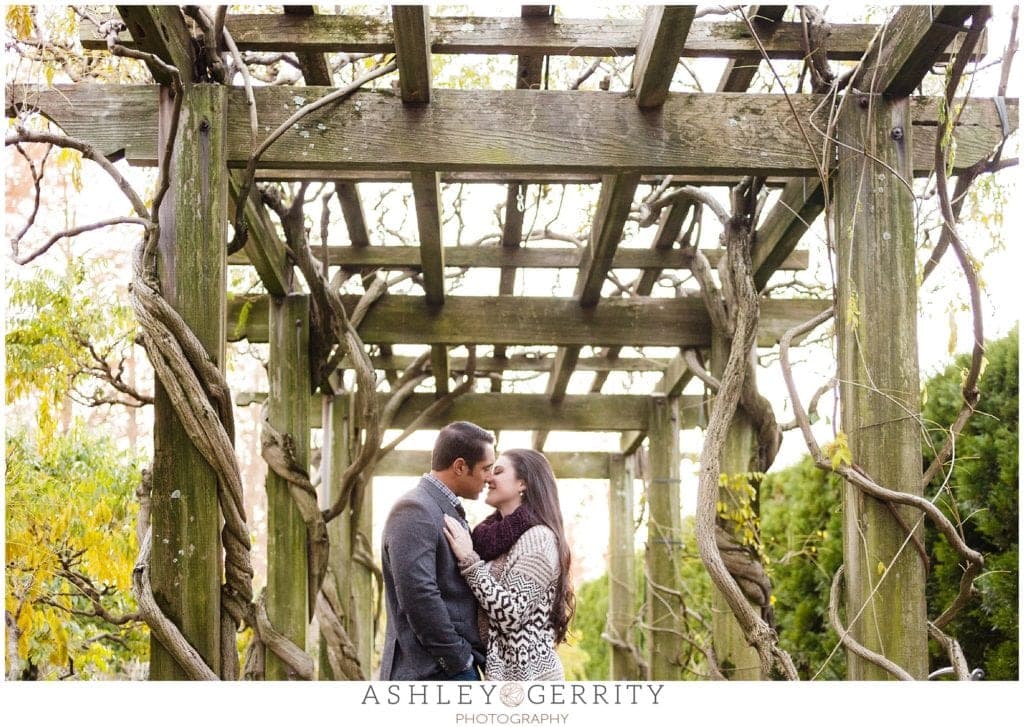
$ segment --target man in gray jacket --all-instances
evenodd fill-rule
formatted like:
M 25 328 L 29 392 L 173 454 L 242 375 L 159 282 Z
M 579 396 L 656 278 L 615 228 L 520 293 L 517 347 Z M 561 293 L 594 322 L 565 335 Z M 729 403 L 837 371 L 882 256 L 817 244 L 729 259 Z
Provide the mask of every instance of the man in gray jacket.
M 387 625 L 380 674 L 383 680 L 479 680 L 478 668 L 486 658 L 477 627 L 477 601 L 457 568 L 459 567 L 444 535 L 444 514 L 457 518 L 469 529 L 459 497 L 475 501 L 490 478 L 495 456 L 493 435 L 471 422 L 455 422 L 442 428 L 432 451 L 431 471 L 423 476 L 418 485 L 395 503 L 385 524 L 382 537 L 382 561 L 387 612 Z

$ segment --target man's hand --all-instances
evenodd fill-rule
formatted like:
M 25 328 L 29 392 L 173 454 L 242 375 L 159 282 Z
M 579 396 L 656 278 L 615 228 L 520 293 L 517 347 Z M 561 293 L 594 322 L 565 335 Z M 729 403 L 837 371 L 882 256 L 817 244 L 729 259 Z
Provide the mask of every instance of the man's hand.
M 469 532 L 465 529 L 459 521 L 446 514 L 444 517 L 445 522 L 444 533 L 457 560 L 461 561 L 470 555 L 473 551 L 472 539 Z

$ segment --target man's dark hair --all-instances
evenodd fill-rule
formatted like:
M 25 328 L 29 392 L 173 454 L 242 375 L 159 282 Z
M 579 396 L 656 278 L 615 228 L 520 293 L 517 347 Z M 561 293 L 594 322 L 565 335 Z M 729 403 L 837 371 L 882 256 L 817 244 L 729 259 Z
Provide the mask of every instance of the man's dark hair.
M 440 432 L 435 442 L 432 453 L 431 468 L 435 471 L 442 471 L 448 469 L 457 458 L 462 458 L 471 469 L 484 457 L 484 449 L 487 444 L 494 444 L 495 440 L 493 435 L 486 430 L 470 422 L 460 421 L 445 426 Z

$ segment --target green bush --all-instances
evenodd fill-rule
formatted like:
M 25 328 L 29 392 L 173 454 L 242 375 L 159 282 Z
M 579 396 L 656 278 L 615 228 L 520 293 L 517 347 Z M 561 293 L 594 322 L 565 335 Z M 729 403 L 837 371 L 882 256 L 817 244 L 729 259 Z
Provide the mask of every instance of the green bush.
M 1018 440 L 1019 407 L 1018 392 L 1019 340 L 1016 328 L 1009 336 L 986 345 L 987 365 L 978 384 L 982 393 L 975 413 L 956 440 L 955 461 L 949 481 L 936 502 L 956 522 L 960 522 L 968 545 L 985 555 L 985 572 L 975 582 L 979 593 L 945 630 L 958 638 L 970 666 L 984 668 L 988 680 L 1018 680 L 1018 495 L 1019 483 Z M 927 383 L 927 398 L 923 411 L 935 451 L 945 442 L 947 429 L 961 407 L 960 381 L 970 362 L 965 355 Z M 948 541 L 929 528 L 926 541 L 933 565 L 928 580 L 928 617 L 935 618 L 951 603 L 959 588 L 961 563 Z M 944 653 L 933 647 L 932 669 L 949 664 Z M 932 498 L 943 485 L 943 476 L 936 477 L 927 494 Z

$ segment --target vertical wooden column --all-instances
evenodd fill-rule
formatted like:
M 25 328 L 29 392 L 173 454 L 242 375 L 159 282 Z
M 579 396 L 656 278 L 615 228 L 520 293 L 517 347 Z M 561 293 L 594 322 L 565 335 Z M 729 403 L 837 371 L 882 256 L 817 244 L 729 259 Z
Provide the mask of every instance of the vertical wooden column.
M 351 608 L 353 615 L 353 625 L 351 633 L 356 646 L 360 661 L 369 677 L 371 669 L 374 644 L 373 623 L 375 589 L 373 570 L 359 562 L 353 562 L 351 580 Z M 368 551 L 372 551 L 373 496 L 374 480 L 372 478 L 365 490 L 360 504 L 358 521 L 355 525 L 357 538 L 364 542 Z
M 612 454 L 609 458 L 609 579 L 608 630 L 612 637 L 618 641 L 629 642 L 636 610 L 636 583 L 634 545 L 634 494 L 635 460 L 634 455 Z M 610 663 L 612 680 L 636 681 L 640 678 L 638 666 L 633 654 L 629 651 L 612 644 Z
M 295 458 L 300 466 L 308 468 L 309 460 L 310 382 L 309 359 L 309 300 L 306 294 L 293 293 L 283 297 L 270 297 L 269 422 L 277 431 L 292 437 Z M 287 482 L 272 472 L 267 472 L 268 540 L 267 610 L 270 621 L 277 630 L 301 648 L 306 648 L 306 627 L 309 619 L 308 602 L 307 530 Z M 266 675 L 267 680 L 282 680 L 292 678 L 285 665 L 268 649 Z
M 225 87 L 198 85 L 185 89 L 178 137 L 170 165 L 170 189 L 160 209 L 159 274 L 162 294 L 193 330 L 215 363 L 224 367 L 226 248 L 228 205 L 225 147 L 227 96 Z M 158 380 L 155 391 L 151 577 L 155 600 L 215 673 L 220 673 L 220 596 L 222 557 L 216 474 L 192 444 L 174 412 L 165 391 Z M 154 680 L 182 680 L 187 676 L 155 638 L 151 638 L 150 678 Z M 160 90 L 159 137 L 162 151 L 174 103 L 167 87 Z
M 918 421 L 920 402 L 916 322 L 917 292 L 911 162 L 911 123 L 908 100 L 865 94 L 848 98 L 838 123 L 839 161 L 835 184 L 835 238 L 838 255 L 837 287 L 839 373 L 843 431 L 848 435 L 854 462 L 885 487 L 921 495 L 921 445 Z M 846 623 L 853 636 L 868 648 L 886 655 L 918 679 L 927 676 L 927 644 L 924 565 L 912 544 L 890 565 L 907 536 L 885 505 L 847 485 L 844 491 L 844 561 L 846 565 Z M 889 679 L 889 674 L 851 654 L 848 659 L 850 679 Z M 900 509 L 907 524 L 919 520 L 916 511 Z
M 681 639 L 676 633 L 682 630 L 681 606 L 677 594 L 681 589 L 679 566 L 681 551 L 680 469 L 678 397 L 653 396 L 649 433 L 650 461 L 651 476 L 648 493 L 649 513 L 646 558 L 650 579 L 647 596 L 647 619 L 651 629 L 648 640 L 650 672 L 648 678 L 656 681 L 681 679 L 682 672 L 679 662 L 682 648 Z
M 328 508 L 337 496 L 342 474 L 350 461 L 349 455 L 348 420 L 344 415 L 346 407 L 343 395 L 324 395 L 323 400 L 323 443 L 321 453 L 321 467 L 320 504 L 322 509 Z M 328 559 L 330 571 L 334 576 L 339 602 L 345 605 L 345 615 L 349 617 L 350 577 L 352 570 L 351 556 L 350 517 L 347 510 L 327 524 L 330 546 Z M 321 680 L 332 680 L 338 678 L 333 673 L 327 654 L 326 641 L 321 636 L 319 667 Z M 346 628 L 352 635 L 350 623 L 345 623 Z
M 760 663 L 756 650 L 748 644 L 742 630 L 726 600 L 717 589 L 712 589 L 712 617 L 713 647 L 721 669 L 729 680 L 758 680 L 760 676 Z M 752 425 L 741 407 L 737 407 L 736 413 L 727 434 L 722 454 L 720 472 L 730 477 L 736 474 L 749 471 L 751 458 L 755 445 L 755 439 Z M 717 331 L 713 331 L 710 364 L 713 375 L 720 379 L 724 371 L 730 348 L 731 341 Z

